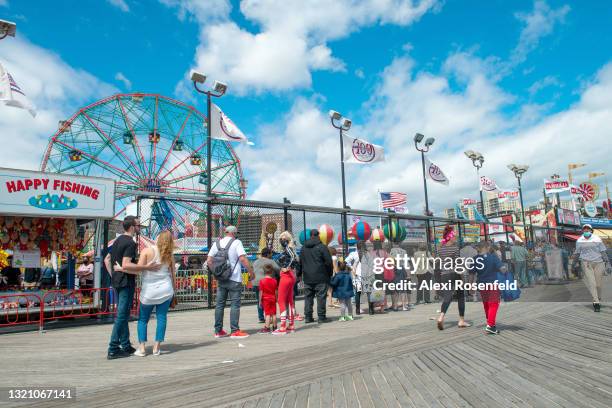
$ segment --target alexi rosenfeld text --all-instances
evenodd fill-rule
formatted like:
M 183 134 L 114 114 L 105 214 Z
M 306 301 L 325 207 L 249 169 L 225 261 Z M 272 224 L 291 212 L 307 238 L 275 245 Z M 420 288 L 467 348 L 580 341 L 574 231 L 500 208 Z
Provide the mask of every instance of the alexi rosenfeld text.
M 379 256 L 374 259 L 374 266 L 373 270 L 375 274 L 382 274 L 384 270 L 396 267 L 406 270 L 411 270 L 412 275 L 417 270 L 428 270 L 432 271 L 436 269 L 440 270 L 451 271 L 462 274 L 468 271 L 476 271 L 484 269 L 484 264 L 481 258 L 458 258 L 422 257 L 416 258 L 398 254 L 397 256 L 384 258 Z M 517 280 L 500 281 L 496 280 L 490 283 L 471 283 L 465 282 L 461 279 L 441 282 L 435 282 L 431 280 L 423 280 L 419 285 L 415 282 L 408 280 L 402 280 L 398 282 L 385 282 L 379 279 L 375 279 L 374 284 L 375 290 L 483 290 L 516 290 L 518 286 Z

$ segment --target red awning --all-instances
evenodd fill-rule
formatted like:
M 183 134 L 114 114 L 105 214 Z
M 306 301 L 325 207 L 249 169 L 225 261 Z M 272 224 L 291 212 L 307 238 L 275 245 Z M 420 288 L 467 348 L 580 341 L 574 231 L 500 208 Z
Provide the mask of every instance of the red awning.
M 568 233 L 564 234 L 564 237 L 568 239 L 576 241 L 577 240 L 580 238 L 580 235 L 572 234 L 566 234 Z

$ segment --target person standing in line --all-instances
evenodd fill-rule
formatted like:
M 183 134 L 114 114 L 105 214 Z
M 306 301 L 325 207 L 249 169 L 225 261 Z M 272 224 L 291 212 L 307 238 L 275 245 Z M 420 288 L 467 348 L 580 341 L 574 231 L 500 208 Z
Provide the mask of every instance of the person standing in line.
M 445 316 L 452 301 L 453 296 L 457 296 L 458 307 L 459 311 L 459 317 L 458 328 L 465 328 L 471 326 L 464 320 L 465 310 L 465 290 L 455 288 L 456 282 L 463 279 L 462 275 L 456 272 L 454 268 L 447 268 L 447 264 L 452 264 L 453 267 L 456 265 L 456 260 L 460 257 L 459 248 L 457 244 L 457 239 L 452 226 L 447 226 L 444 231 L 443 235 L 442 244 L 438 251 L 438 257 L 442 259 L 442 282 L 451 284 L 451 289 L 443 290 L 443 300 L 440 315 L 437 321 L 437 326 L 439 330 L 443 330 Z
M 407 283 L 407 279 L 408 277 L 406 269 L 404 267 L 404 260 L 407 259 L 407 251 L 401 247 L 399 243 L 395 242 L 389 252 L 389 257 L 393 259 L 394 263 L 394 278 L 393 282 L 396 286 L 396 288 Z M 402 310 L 405 311 L 409 310 L 407 298 L 409 293 L 409 289 L 396 289 L 391 292 L 392 302 L 392 311 L 398 311 Z
M 514 278 L 518 280 L 522 287 L 531 283 L 530 274 L 527 269 L 527 260 L 529 255 L 527 250 L 522 242 L 514 242 L 516 243 L 512 246 L 511 257 L 514 268 Z
M 278 262 L 281 268 L 278 286 L 278 301 L 281 323 L 279 328 L 271 334 L 280 335 L 295 332 L 294 319 L 295 315 L 294 288 L 300 266 L 299 259 L 295 249 L 293 238 L 288 231 L 284 231 L 279 238 L 280 243 L 283 248 L 283 252 L 279 258 Z
M 154 271 L 145 270 L 141 274 L 140 308 L 138 324 L 138 331 L 139 347 L 133 354 L 140 357 L 146 357 L 147 328 L 151 313 L 154 308 L 157 323 L 155 341 L 152 351 L 153 355 L 157 356 L 161 354 L 161 344 L 165 339 L 165 335 L 167 323 L 167 315 L 169 308 L 176 306 L 175 291 L 175 268 L 173 250 L 174 252 L 174 243 L 172 234 L 169 230 L 165 230 L 159 235 L 155 246 L 144 249 L 140 256 L 138 266 L 144 266 L 150 263 L 161 264 L 161 269 Z
M 589 224 L 585 224 L 582 228 L 583 235 L 577 240 L 576 247 L 573 257 L 579 257 L 585 284 L 591 295 L 593 300 L 593 307 L 595 312 L 600 312 L 601 308 L 602 292 L 602 283 L 603 275 L 610 263 L 605 246 L 599 236 L 593 234 L 593 227 Z
M 353 312 L 351 299 L 354 295 L 351 274 L 346 263 L 342 261 L 338 261 L 338 273 L 335 274 L 331 280 L 330 285 L 333 289 L 333 297 L 339 300 L 340 305 L 340 316 L 339 321 L 353 321 Z
M 225 227 L 225 237 L 219 240 L 210 248 L 206 262 L 210 271 L 213 267 L 213 260 L 219 251 L 223 249 L 227 251 L 228 256 L 227 261 L 229 264 L 232 272 L 228 280 L 218 281 L 217 292 L 217 298 L 215 310 L 215 338 L 223 338 L 229 336 L 223 329 L 224 311 L 227 298 L 229 297 L 231 303 L 230 318 L 231 338 L 245 338 L 250 335 L 244 332 L 239 329 L 240 308 L 241 304 L 241 297 L 243 289 L 241 265 L 248 271 L 250 281 L 254 279 L 254 274 L 250 263 L 246 255 L 242 242 L 236 238 L 238 232 L 236 226 L 229 226 Z
M 337 251 L 335 248 L 331 247 L 328 246 L 328 249 L 332 258 L 333 271 L 333 275 L 332 276 L 336 274 L 338 271 L 338 260 Z M 334 302 L 332 295 L 332 288 L 330 287 L 328 288 L 327 297 L 327 303 L 330 307 L 337 308 L 341 306 L 337 303 L 339 302 Z
M 315 294 L 317 298 L 317 314 L 319 323 L 326 323 L 330 321 L 326 316 L 326 299 L 328 287 L 333 271 L 333 265 L 332 258 L 328 249 L 320 240 L 318 230 L 312 229 L 310 232 L 310 239 L 305 242 L 300 254 L 300 261 L 305 293 L 305 303 L 304 307 L 305 323 L 313 323 L 313 305 Z
M 433 275 L 427 264 L 427 261 L 432 255 L 428 252 L 425 244 L 419 244 L 413 256 L 415 268 L 413 272 L 417 278 L 417 295 L 416 304 L 423 302 L 427 304 L 431 303 L 430 297 L 431 293 L 430 289 L 424 287 L 421 290 L 421 286 L 425 286 L 424 282 L 427 282 L 427 287 L 429 287 L 433 277 Z
M 486 323 L 485 331 L 489 334 L 499 334 L 500 332 L 496 327 L 496 317 L 500 302 L 501 294 L 495 282 L 497 279 L 498 272 L 506 272 L 507 267 L 497 256 L 491 249 L 489 241 L 481 241 L 478 247 L 479 249 L 476 259 L 477 263 L 474 268 L 477 274 L 477 283 L 494 284 L 494 289 L 480 290 L 481 297 L 485 313 Z
M 272 252 L 269 247 L 264 247 L 261 251 L 261 255 L 253 264 L 253 268 L 255 277 L 253 281 L 253 287 L 258 303 L 257 305 L 259 322 L 264 324 L 264 312 L 263 307 L 259 301 L 261 297 L 259 294 L 259 283 L 263 278 L 265 274 L 264 269 L 266 265 L 270 265 L 273 269 L 275 275 L 280 274 L 280 268 L 276 262 L 272 258 Z
M 351 259 L 351 266 L 354 290 L 355 294 L 355 313 L 360 316 L 361 313 L 360 301 L 362 293 L 365 293 L 364 288 L 362 277 L 362 260 L 365 255 L 366 251 L 366 241 L 358 241 L 356 244 L 356 251 L 352 252 L 347 259 L 347 260 Z M 347 262 L 347 266 L 349 263 Z
M 140 222 L 138 218 L 133 216 L 126 216 L 123 221 L 124 233 L 115 239 L 111 250 L 104 259 L 105 266 L 111 273 L 111 283 L 117 294 L 117 312 L 112 331 L 108 349 L 107 360 L 131 356 L 136 350 L 130 343 L 129 327 L 128 322 L 132 305 L 135 288 L 135 275 L 145 271 L 157 271 L 163 266 L 159 263 L 151 262 L 142 266 L 136 263 L 137 247 L 134 237 L 140 230 Z
M 263 268 L 264 272 L 264 277 L 260 279 L 259 296 L 258 300 L 262 307 L 265 315 L 264 328 L 258 333 L 263 334 L 268 334 L 276 330 L 277 322 L 276 316 L 277 306 L 277 293 L 278 283 L 274 276 L 276 272 L 274 266 L 270 264 L 266 264 Z

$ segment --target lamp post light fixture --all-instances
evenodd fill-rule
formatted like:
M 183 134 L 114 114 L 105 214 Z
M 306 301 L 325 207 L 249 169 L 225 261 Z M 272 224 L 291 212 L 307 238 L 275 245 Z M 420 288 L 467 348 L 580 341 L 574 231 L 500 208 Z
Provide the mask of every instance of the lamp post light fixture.
M 227 86 L 224 82 L 214 81 L 212 89 L 206 90 L 200 88 L 206 81 L 206 75 L 197 71 L 191 71 L 190 77 L 197 92 L 206 95 L 207 111 L 206 121 L 207 129 L 207 168 L 206 172 L 207 178 L 206 190 L 208 199 L 207 206 L 207 248 L 210 249 L 212 245 L 212 205 L 211 201 L 212 195 L 212 170 L 211 172 L 212 152 L 211 125 L 211 111 L 212 97 L 221 97 L 227 92 Z M 209 284 L 209 306 L 212 306 L 211 300 L 212 298 L 212 286 Z M 191 163 L 194 164 L 193 158 Z M 211 277 L 209 275 L 209 282 Z
M 521 179 L 524 173 L 528 170 L 529 166 L 527 165 L 518 165 L 511 163 L 506 167 L 512 171 L 517 179 L 518 183 L 519 194 L 521 207 L 521 214 L 522 218 L 523 226 L 525 230 L 525 235 L 527 238 L 527 227 L 525 214 L 523 197 L 522 192 Z
M 422 169 L 424 190 L 425 204 L 425 215 L 429 217 L 431 214 L 429 207 L 428 198 L 427 184 L 425 164 L 425 159 L 424 154 L 428 151 L 435 141 L 436 140 L 432 137 L 426 139 L 423 147 L 419 147 L 425 136 L 417 132 L 413 138 L 416 150 L 421 153 Z M 430 231 L 430 227 L 429 220 L 426 221 L 427 245 L 429 251 L 431 248 Z
M 472 150 L 468 150 L 463 153 L 472 161 L 473 165 L 476 169 L 479 186 L 479 194 L 481 206 L 482 214 L 485 219 L 486 217 L 485 203 L 483 197 L 482 186 L 479 172 L 483 165 L 484 161 L 484 157 L 481 153 Z M 485 224 L 484 231 L 484 236 L 485 240 L 488 239 L 488 232 Z
M 15 37 L 16 29 L 16 23 L 9 21 L 0 19 L 0 41 L 8 36 Z
M 343 209 L 341 224 L 342 234 L 343 257 L 348 255 L 347 224 L 347 220 L 346 209 L 348 208 L 346 202 L 345 174 L 343 144 L 343 132 L 347 131 L 351 128 L 352 124 L 351 120 L 342 116 L 339 112 L 330 109 L 329 114 L 331 123 L 334 128 L 339 130 L 341 174 Z

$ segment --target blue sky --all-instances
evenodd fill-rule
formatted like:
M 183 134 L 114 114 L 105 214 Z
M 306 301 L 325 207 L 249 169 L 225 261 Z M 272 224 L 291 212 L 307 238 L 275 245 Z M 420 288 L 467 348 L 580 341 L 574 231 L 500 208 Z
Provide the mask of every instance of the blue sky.
M 33 125 L 7 117 L 0 125 L 32 136 L 21 157 L 2 155 L 3 166 L 36 167 L 44 141 L 53 133 L 57 118 L 74 112 L 78 107 L 117 91 L 151 91 L 177 98 L 204 108 L 185 79 L 194 66 L 229 84 L 230 92 L 218 103 L 256 144 L 254 148 L 236 146 L 250 183 L 249 194 L 252 198 L 278 200 L 287 195 L 295 202 L 339 205 L 338 148 L 324 113 L 333 108 L 354 119 L 354 134 L 385 146 L 389 154 L 386 164 L 348 169 L 349 200 L 355 207 L 376 208 L 376 189 L 408 191 L 411 212 L 421 212 L 422 200 L 419 157 L 409 142 L 416 131 L 438 138 L 430 156 L 451 178 L 451 187 L 431 186 L 434 210 L 449 207 L 459 198 L 476 195 L 474 170 L 461 152 L 469 148 L 480 150 L 489 158 L 483 170 L 506 188 L 515 184 L 504 164 L 519 161 L 533 166 L 526 180 L 527 200 L 537 201 L 543 178 L 555 172 L 565 175 L 567 162 L 589 162 L 586 171 L 612 171 L 608 157 L 611 115 L 603 96 L 612 84 L 608 70 L 612 40 L 612 8 L 600 1 L 434 1 L 289 1 L 161 0 L 61 1 L 47 2 L 0 0 L 0 18 L 18 22 L 18 39 L 0 42 L 0 61 L 5 62 L 38 106 L 46 110 Z M 68 71 L 74 81 L 89 80 L 86 88 L 58 81 L 59 95 L 45 90 L 55 79 L 49 72 L 41 85 L 25 77 L 34 55 L 53 56 L 53 69 Z M 304 163 L 287 164 L 287 160 L 300 157 Z M 309 193 L 315 187 L 321 196 Z

